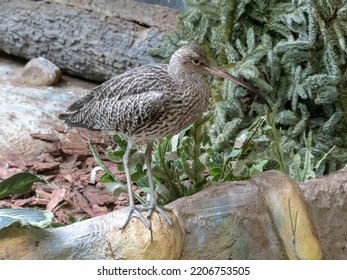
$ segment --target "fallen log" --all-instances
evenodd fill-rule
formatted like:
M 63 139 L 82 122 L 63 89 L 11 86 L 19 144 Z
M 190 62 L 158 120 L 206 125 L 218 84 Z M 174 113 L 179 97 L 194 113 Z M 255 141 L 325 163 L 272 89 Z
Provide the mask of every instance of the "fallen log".
M 173 211 L 170 215 L 175 225 L 171 227 L 159 216 L 154 213 L 151 219 L 152 232 L 148 231 L 139 220 L 133 219 L 124 230 L 118 230 L 129 209 L 125 209 L 60 228 L 46 230 L 23 228 L 13 226 L 0 230 L 0 259 L 7 259 L 289 259 L 347 259 L 346 240 L 347 225 L 345 221 L 347 210 L 347 170 L 345 169 L 320 178 L 297 184 L 280 171 L 268 171 L 260 174 L 250 180 L 225 183 L 211 186 L 190 197 L 180 199 L 168 205 Z
M 15 0 L 0 0 L 0 49 L 9 54 L 29 59 L 41 56 L 53 62 L 66 73 L 86 79 L 97 81 L 104 81 L 115 75 L 137 66 L 159 62 L 162 58 L 154 58 L 147 53 L 148 48 L 156 48 L 162 46 L 161 37 L 173 31 L 177 11 L 170 8 L 127 0 L 114 1 L 110 0 L 87 1 L 79 0 L 53 0 L 49 1 Z

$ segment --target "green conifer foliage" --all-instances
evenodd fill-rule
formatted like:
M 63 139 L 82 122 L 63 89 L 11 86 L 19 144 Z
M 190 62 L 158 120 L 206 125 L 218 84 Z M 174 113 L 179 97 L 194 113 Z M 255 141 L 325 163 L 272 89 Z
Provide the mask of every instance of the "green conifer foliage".
M 347 32 L 347 0 L 294 0 L 290 1 L 258 0 L 237 1 L 233 0 L 186 0 L 186 11 L 179 16 L 176 33 L 171 36 L 168 49 L 171 53 L 175 47 L 191 42 L 197 43 L 203 46 L 211 58 L 215 58 L 215 64 L 234 75 L 242 78 L 257 87 L 270 104 L 277 106 L 276 114 L 267 119 L 267 125 L 278 131 L 274 134 L 260 133 L 253 140 L 258 148 L 248 154 L 251 161 L 258 156 L 278 162 L 273 152 L 274 144 L 280 151 L 283 162 L 293 163 L 294 154 L 300 154 L 295 159 L 304 158 L 309 146 L 310 155 L 318 159 L 329 152 L 324 158 L 324 164 L 316 171 L 318 175 L 342 167 L 347 161 L 347 124 L 346 120 L 347 106 L 347 48 L 346 44 Z M 230 152 L 235 146 L 235 138 L 266 114 L 266 107 L 259 103 L 244 89 L 229 82 L 218 79 L 214 81 L 212 90 L 215 112 L 214 120 L 210 127 L 210 135 L 213 148 L 217 151 Z M 296 160 L 295 169 L 300 165 Z M 271 135 L 277 135 L 275 140 Z

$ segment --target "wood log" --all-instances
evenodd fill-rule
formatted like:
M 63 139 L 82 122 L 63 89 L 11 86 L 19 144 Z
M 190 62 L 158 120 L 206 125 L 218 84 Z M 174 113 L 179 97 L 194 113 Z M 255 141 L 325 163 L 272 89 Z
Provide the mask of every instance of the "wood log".
M 132 219 L 124 230 L 118 230 L 129 209 L 125 209 L 60 228 L 45 230 L 22 228 L 14 226 L 0 230 L 0 259 L 7 259 L 288 259 L 347 259 L 346 240 L 347 225 L 345 221 L 347 210 L 347 169 L 298 185 L 280 171 L 267 171 L 250 180 L 226 183 L 211 186 L 190 197 L 180 199 L 168 205 L 174 212 L 169 214 L 175 224 L 171 228 L 164 219 L 155 214 L 151 217 L 152 232 L 148 231 L 138 219 Z
M 68 74 L 96 81 L 104 81 L 115 75 L 137 66 L 158 62 L 162 59 L 153 57 L 146 52 L 148 48 L 162 47 L 162 37 L 174 30 L 176 16 L 178 12 L 170 8 L 127 0 L 114 1 L 110 0 L 87 1 L 81 0 L 54 0 L 48 1 L 16 0 L 0 0 L 0 50 L 26 59 L 30 59 L 41 56 L 53 62 Z

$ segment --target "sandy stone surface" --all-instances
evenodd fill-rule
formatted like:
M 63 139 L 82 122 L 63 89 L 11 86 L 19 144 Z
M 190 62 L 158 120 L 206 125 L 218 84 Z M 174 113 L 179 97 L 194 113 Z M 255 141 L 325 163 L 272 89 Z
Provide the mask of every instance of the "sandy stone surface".
M 63 76 L 61 81 L 54 86 L 33 86 L 20 82 L 20 74 L 25 64 L 25 61 L 18 61 L 0 52 L 0 155 L 8 151 L 19 153 L 29 158 L 34 158 L 47 149 L 47 143 L 43 141 L 33 138 L 30 134 L 35 133 L 42 133 L 47 134 L 56 132 L 55 126 L 63 124 L 57 117 L 58 113 L 64 111 L 65 107 L 80 95 L 84 91 L 95 86 L 96 84 L 72 78 L 67 76 Z

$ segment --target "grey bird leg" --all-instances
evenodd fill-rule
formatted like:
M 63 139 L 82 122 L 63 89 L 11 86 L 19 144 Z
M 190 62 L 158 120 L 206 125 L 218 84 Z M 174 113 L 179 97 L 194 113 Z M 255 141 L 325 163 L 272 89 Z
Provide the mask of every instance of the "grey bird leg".
M 130 210 L 128 215 L 125 221 L 121 227 L 119 229 L 123 229 L 128 223 L 132 218 L 139 218 L 146 228 L 150 229 L 150 227 L 148 223 L 144 218 L 140 212 L 135 206 L 134 200 L 132 192 L 132 186 L 130 172 L 130 166 L 131 162 L 130 159 L 130 155 L 134 140 L 130 137 L 128 139 L 128 144 L 123 159 L 124 163 L 127 182 L 127 185 L 129 197 Z
M 150 204 L 149 206 L 142 209 L 139 211 L 144 211 L 148 210 L 148 216 L 149 218 L 152 214 L 154 210 L 155 211 L 162 215 L 170 226 L 173 226 L 173 223 L 166 213 L 163 211 L 173 211 L 157 205 L 154 187 L 152 171 L 151 167 L 153 142 L 149 141 L 148 141 L 145 153 L 145 162 L 147 169 L 147 173 L 150 189 Z

